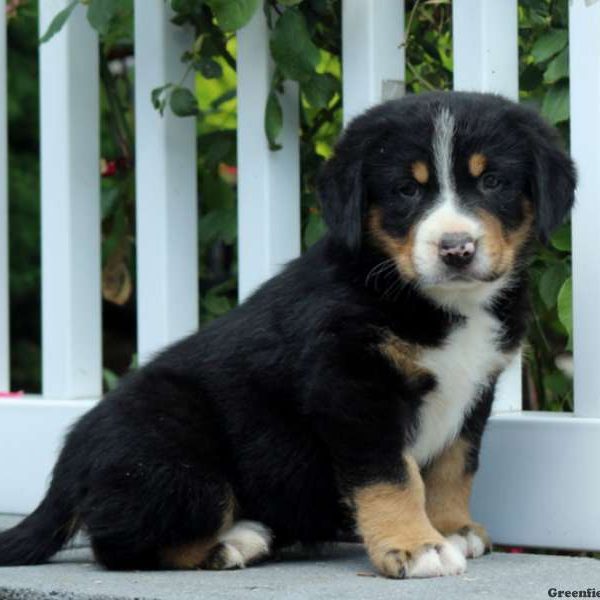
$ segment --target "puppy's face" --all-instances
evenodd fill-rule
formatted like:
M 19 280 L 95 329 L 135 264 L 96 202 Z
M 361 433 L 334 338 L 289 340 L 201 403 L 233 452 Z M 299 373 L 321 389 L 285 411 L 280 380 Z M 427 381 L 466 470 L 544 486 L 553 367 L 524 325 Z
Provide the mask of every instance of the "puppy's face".
M 365 244 L 373 244 L 392 259 L 403 278 L 423 288 L 460 289 L 491 284 L 516 269 L 528 240 L 536 232 L 543 238 L 559 223 L 573 203 L 574 175 L 572 164 L 556 144 L 555 134 L 535 114 L 499 97 L 481 94 L 446 93 L 411 97 L 377 107 L 352 123 L 336 149 L 336 154 L 326 169 L 321 184 L 325 215 L 334 236 L 354 250 Z

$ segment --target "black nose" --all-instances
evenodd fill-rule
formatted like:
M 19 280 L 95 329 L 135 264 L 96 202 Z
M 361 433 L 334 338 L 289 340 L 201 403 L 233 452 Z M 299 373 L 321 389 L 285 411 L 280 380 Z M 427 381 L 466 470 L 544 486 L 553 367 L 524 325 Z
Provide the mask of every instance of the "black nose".
M 471 236 L 465 233 L 449 233 L 443 235 L 439 244 L 439 256 L 444 263 L 450 266 L 458 268 L 464 267 L 471 263 L 474 257 L 476 249 L 475 242 Z

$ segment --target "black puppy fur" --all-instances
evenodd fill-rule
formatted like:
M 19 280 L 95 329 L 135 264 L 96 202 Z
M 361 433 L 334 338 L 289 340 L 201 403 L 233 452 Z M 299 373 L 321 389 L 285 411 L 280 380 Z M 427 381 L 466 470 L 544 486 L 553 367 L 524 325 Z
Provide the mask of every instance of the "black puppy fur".
M 480 193 L 466 169 L 456 163 L 455 176 L 466 211 L 483 207 L 500 222 L 506 237 L 526 221 L 523 197 L 531 202 L 534 230 L 545 239 L 573 206 L 574 166 L 557 145 L 556 134 L 534 113 L 494 95 L 438 92 L 380 104 L 355 120 L 343 135 L 320 178 L 319 187 L 329 233 L 241 305 L 197 333 L 171 346 L 147 365 L 131 375 L 72 427 L 56 465 L 49 490 L 39 507 L 18 526 L 0 535 L 0 565 L 36 564 L 50 559 L 79 527 L 88 531 L 98 561 L 112 570 L 169 568 L 164 552 L 204 540 L 214 540 L 230 520 L 249 519 L 269 527 L 277 546 L 333 540 L 340 529 L 351 527 L 356 507 L 352 501 L 355 491 L 376 483 L 405 484 L 409 476 L 403 454 L 419 432 L 418 414 L 424 396 L 437 386 L 434 374 L 397 367 L 379 349 L 385 337 L 391 335 L 409 346 L 440 349 L 451 332 L 465 324 L 465 314 L 438 305 L 396 269 L 373 277 L 373 269 L 389 257 L 369 232 L 367 222 L 373 208 L 378 208 L 383 230 L 392 238 L 403 241 L 434 201 L 436 182 L 432 177 L 417 199 L 407 181 L 409 165 L 417 161 L 430 162 L 434 114 L 446 106 L 456 118 L 455 160 L 483 150 L 503 183 L 502 199 Z M 526 317 L 526 256 L 531 244 L 526 238 L 510 265 L 512 283 L 487 310 L 504 326 L 500 347 L 508 352 L 517 348 L 524 337 Z M 469 447 L 464 469 L 471 474 L 476 470 L 479 445 L 492 400 L 496 373 L 490 373 L 459 434 Z

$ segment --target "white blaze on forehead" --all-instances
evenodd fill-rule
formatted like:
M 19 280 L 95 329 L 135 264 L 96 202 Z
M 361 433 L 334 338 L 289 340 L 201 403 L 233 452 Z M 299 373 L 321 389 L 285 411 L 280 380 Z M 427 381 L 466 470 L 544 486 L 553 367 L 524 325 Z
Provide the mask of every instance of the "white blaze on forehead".
M 439 187 L 438 197 L 431 208 L 416 227 L 415 242 L 413 248 L 413 260 L 417 273 L 422 277 L 422 283 L 433 284 L 445 271 L 445 267 L 439 259 L 438 248 L 439 243 L 445 234 L 462 233 L 469 235 L 476 241 L 481 235 L 482 231 L 481 223 L 473 216 L 460 207 L 453 171 L 454 149 L 456 130 L 455 118 L 447 107 L 442 107 L 434 118 L 434 128 L 432 144 L 433 160 Z M 484 269 L 486 259 L 478 252 L 473 265 Z
M 434 121 L 433 152 L 435 167 L 442 196 L 446 197 L 450 195 L 454 196 L 454 181 L 452 172 L 453 152 L 453 148 L 455 128 L 455 120 L 448 108 L 444 107 L 440 111 Z

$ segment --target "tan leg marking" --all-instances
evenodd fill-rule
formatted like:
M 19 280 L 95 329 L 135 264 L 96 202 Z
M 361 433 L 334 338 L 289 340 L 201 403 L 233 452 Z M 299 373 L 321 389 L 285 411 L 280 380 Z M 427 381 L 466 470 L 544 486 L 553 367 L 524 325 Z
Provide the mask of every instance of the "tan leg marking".
M 213 535 L 207 538 L 193 541 L 188 543 L 173 547 L 168 547 L 163 549 L 160 556 L 160 561 L 164 568 L 173 569 L 194 569 L 199 568 L 219 542 L 219 536 L 232 527 L 234 516 L 234 510 L 235 502 L 232 496 L 223 512 L 223 521 L 220 529 Z
M 382 228 L 381 221 L 381 212 L 377 207 L 371 210 L 369 217 L 369 230 L 372 237 L 381 250 L 394 260 L 399 271 L 407 280 L 414 280 L 417 276 L 417 272 L 413 260 L 413 254 L 415 239 L 415 227 L 411 228 L 409 234 L 403 239 L 396 238 L 390 235 Z
M 363 539 L 370 558 L 375 566 L 384 576 L 397 578 L 410 577 L 423 577 L 459 573 L 464 570 L 463 557 L 454 555 L 445 540 L 429 521 L 425 509 L 425 498 L 424 485 L 420 475 L 418 466 L 412 457 L 406 455 L 407 479 L 404 484 L 378 483 L 358 489 L 353 496 L 358 530 Z
M 208 556 L 213 548 L 219 542 L 216 536 L 180 546 L 163 550 L 161 557 L 161 562 L 164 567 L 174 569 L 198 569 Z
M 459 545 L 466 556 L 475 556 L 491 550 L 491 541 L 484 527 L 472 520 L 469 509 L 469 503 L 472 487 L 473 475 L 466 472 L 466 457 L 469 450 L 469 444 L 463 439 L 459 438 L 438 457 L 423 475 L 426 489 L 426 510 L 429 518 L 434 527 L 445 536 L 450 537 Z M 458 539 L 464 537 L 464 542 Z M 474 536 L 479 538 L 480 544 Z

